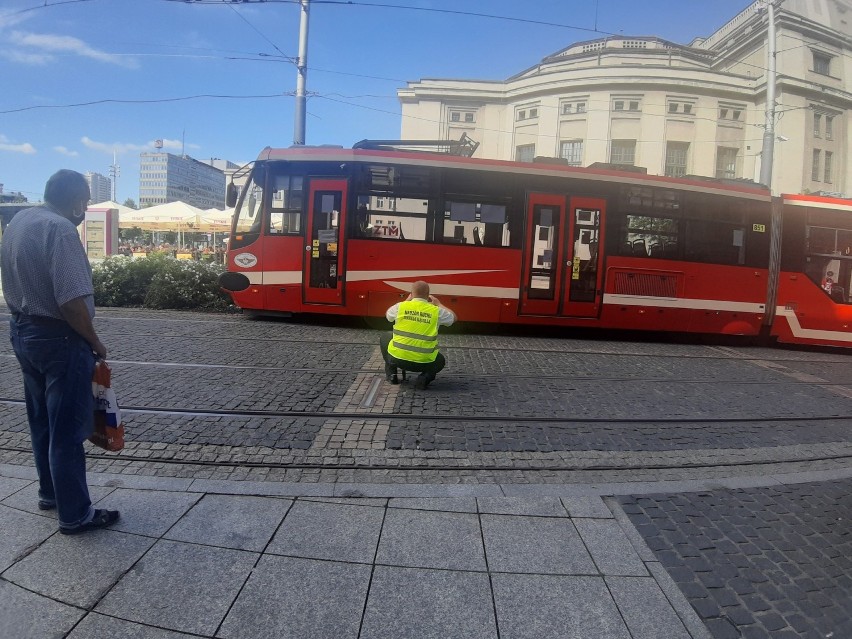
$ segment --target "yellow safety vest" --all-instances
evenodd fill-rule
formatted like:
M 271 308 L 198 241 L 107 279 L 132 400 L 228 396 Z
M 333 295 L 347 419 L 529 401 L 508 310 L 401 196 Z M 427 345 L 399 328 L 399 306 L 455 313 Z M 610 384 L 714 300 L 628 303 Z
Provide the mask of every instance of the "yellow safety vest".
M 429 363 L 435 361 L 438 353 L 438 329 L 439 311 L 438 307 L 423 300 L 416 299 L 399 303 L 397 318 L 393 328 L 393 337 L 388 346 L 388 353 L 396 359 L 420 363 Z

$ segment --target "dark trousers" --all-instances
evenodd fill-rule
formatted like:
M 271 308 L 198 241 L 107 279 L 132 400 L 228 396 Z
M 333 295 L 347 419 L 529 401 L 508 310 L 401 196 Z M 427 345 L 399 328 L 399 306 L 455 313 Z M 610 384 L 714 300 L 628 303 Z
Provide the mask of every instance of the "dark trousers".
M 380 346 L 383 358 L 388 365 L 409 371 L 428 374 L 432 378 L 445 367 L 446 363 L 445 357 L 439 352 L 436 358 L 433 362 L 426 363 L 414 362 L 399 359 L 392 356 L 388 353 L 388 347 L 393 335 L 387 334 L 380 337 Z
M 23 374 L 26 405 L 36 469 L 39 477 L 39 499 L 56 503 L 60 527 L 74 527 L 89 520 L 93 513 L 86 478 L 86 463 L 83 443 L 91 434 L 93 427 L 93 397 L 91 383 L 95 360 L 90 346 L 65 322 L 36 322 L 25 319 L 10 320 L 10 338 Z

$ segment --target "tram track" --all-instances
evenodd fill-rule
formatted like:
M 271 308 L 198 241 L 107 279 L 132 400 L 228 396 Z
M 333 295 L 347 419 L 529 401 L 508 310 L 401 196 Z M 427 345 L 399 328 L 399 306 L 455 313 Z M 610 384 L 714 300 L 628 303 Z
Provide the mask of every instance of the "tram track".
M 540 461 L 533 466 L 526 467 L 518 464 L 481 464 L 469 463 L 462 465 L 415 463 L 404 465 L 399 463 L 385 464 L 376 461 L 378 456 L 375 452 L 362 458 L 352 457 L 353 463 L 341 462 L 335 457 L 332 462 L 291 461 L 286 462 L 189 459 L 176 459 L 172 457 L 136 456 L 125 452 L 107 453 L 91 450 L 86 453 L 87 459 L 136 463 L 152 463 L 179 466 L 196 466 L 218 468 L 246 468 L 308 470 L 335 470 L 403 471 L 410 470 L 444 472 L 585 472 L 622 472 L 735 469 L 759 466 L 829 462 L 845 462 L 852 465 L 852 455 L 847 454 L 827 455 L 816 455 L 775 459 L 752 459 L 714 463 L 698 462 L 618 464 L 614 463 L 587 463 L 572 465 L 563 463 L 547 464 Z M 0 452 L 31 454 L 31 449 L 22 447 L 0 445 Z
M 477 373 L 468 371 L 463 373 L 442 372 L 442 378 L 451 379 L 503 380 L 508 379 L 562 380 L 579 383 L 674 383 L 687 385 L 724 383 L 741 385 L 758 386 L 782 385 L 789 386 L 835 386 L 839 387 L 852 386 L 852 380 L 837 381 L 796 379 L 762 380 L 705 378 L 687 379 L 676 377 L 621 377 L 562 374 L 551 374 L 532 371 L 528 373 Z M 314 373 L 383 376 L 385 372 L 374 368 L 306 367 L 243 365 L 235 364 L 206 364 L 179 362 L 109 359 L 111 365 L 170 368 L 182 369 L 252 371 L 272 373 L 287 373 L 310 374 Z M 0 353 L 0 358 L 14 359 L 14 355 Z
M 574 424 L 605 424 L 610 425 L 623 424 L 627 425 L 642 424 L 743 424 L 799 423 L 847 421 L 852 425 L 852 415 L 733 417 L 624 417 L 614 418 L 592 417 L 554 417 L 527 415 L 523 416 L 430 414 L 424 413 L 381 413 L 350 411 L 288 411 L 179 408 L 155 406 L 121 406 L 121 412 L 126 413 L 211 417 L 247 417 L 352 420 L 379 419 L 387 421 L 455 422 L 492 423 Z M 15 406 L 25 406 L 24 400 L 0 397 L 0 405 Z
M 759 356 L 737 356 L 721 354 L 667 353 L 652 353 L 618 352 L 602 350 L 537 348 L 505 347 L 501 345 L 500 352 L 515 353 L 602 356 L 671 359 L 708 360 L 747 362 L 752 361 L 763 361 L 769 359 L 773 362 L 784 363 L 801 363 L 802 359 Z M 312 344 L 328 346 L 378 346 L 378 340 L 362 341 L 347 340 L 311 339 L 292 337 L 284 337 L 278 338 L 249 336 L 244 338 L 253 342 L 299 344 Z M 233 336 L 169 334 L 157 333 L 133 333 L 119 333 L 142 338 L 225 341 L 233 342 L 242 338 Z M 446 339 L 441 350 L 454 351 L 480 351 L 489 347 L 484 344 L 469 345 L 446 343 Z M 847 359 L 821 359 L 818 363 L 833 364 L 847 364 L 851 362 Z M 111 334 L 104 331 L 105 336 Z
M 577 355 L 700 360 L 751 362 L 770 360 L 774 363 L 801 363 L 802 359 L 790 358 L 744 355 L 721 352 L 717 354 L 614 352 L 610 350 L 603 350 L 508 347 L 501 346 L 501 352 L 515 353 Z M 180 333 L 142 333 L 135 331 L 115 331 L 108 329 L 100 332 L 104 335 L 127 335 L 137 338 L 233 342 L 243 339 L 258 343 L 313 344 L 327 346 L 377 346 L 377 339 L 365 340 L 316 338 L 308 338 L 296 336 L 276 337 L 249 335 L 245 336 Z M 221 321 L 202 319 L 179 319 L 148 317 L 105 316 L 99 313 L 96 323 L 106 320 L 143 321 L 186 324 L 210 323 L 215 325 L 252 326 L 246 320 Z M 485 344 L 454 344 L 445 337 L 444 350 L 477 352 L 489 347 Z M 819 359 L 820 364 L 849 364 L 849 359 L 845 353 L 838 359 Z M 488 333 L 484 334 L 472 334 L 472 338 L 477 339 L 501 336 L 498 334 Z M 713 345 L 697 344 L 698 347 L 713 348 Z M 0 313 L 0 319 L 8 319 L 7 314 Z M 326 327 L 338 331 L 340 327 Z M 538 337 L 527 337 L 527 339 L 542 339 Z M 773 355 L 778 352 L 768 348 Z

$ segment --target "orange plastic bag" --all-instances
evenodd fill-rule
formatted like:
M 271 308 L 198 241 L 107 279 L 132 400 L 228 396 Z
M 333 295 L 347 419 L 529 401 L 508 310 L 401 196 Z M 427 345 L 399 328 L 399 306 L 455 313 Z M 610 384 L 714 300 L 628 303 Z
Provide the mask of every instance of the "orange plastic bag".
M 93 432 L 89 439 L 94 445 L 109 451 L 118 451 L 124 449 L 124 427 L 121 420 L 121 416 L 114 390 L 111 385 L 111 370 L 105 361 L 98 361 L 94 370 L 92 382 L 92 390 L 94 398 L 94 427 Z

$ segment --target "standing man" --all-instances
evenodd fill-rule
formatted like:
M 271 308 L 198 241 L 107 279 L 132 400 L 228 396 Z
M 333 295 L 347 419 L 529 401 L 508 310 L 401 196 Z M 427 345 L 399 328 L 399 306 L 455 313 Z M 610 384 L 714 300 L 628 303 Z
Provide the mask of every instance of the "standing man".
M 447 308 L 434 296 L 430 295 L 429 285 L 423 281 L 418 281 L 413 284 L 411 293 L 405 301 L 397 303 L 387 310 L 386 315 L 388 321 L 394 322 L 392 335 L 381 336 L 380 344 L 385 364 L 385 370 L 388 381 L 394 384 L 398 383 L 397 368 L 419 372 L 415 385 L 417 389 L 425 389 L 445 366 L 446 362 L 445 358 L 438 350 L 438 326 L 451 326 L 456 318 L 455 314 Z
M 61 534 L 75 534 L 111 525 L 119 519 L 119 511 L 93 510 L 87 484 L 83 443 L 93 430 L 93 399 L 91 381 L 96 358 L 106 358 L 106 349 L 95 332 L 92 321 L 95 313 L 91 269 L 76 228 L 83 221 L 90 194 L 84 175 L 64 168 L 49 178 L 44 191 L 45 204 L 19 212 L 8 225 L 2 237 L 1 263 L 3 292 L 11 314 L 10 338 L 23 373 L 27 412 L 36 467 L 39 479 L 39 510 L 57 509 Z

